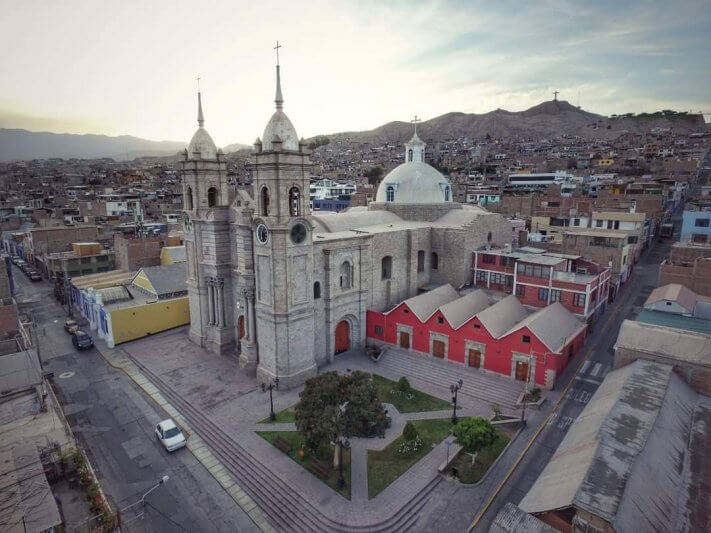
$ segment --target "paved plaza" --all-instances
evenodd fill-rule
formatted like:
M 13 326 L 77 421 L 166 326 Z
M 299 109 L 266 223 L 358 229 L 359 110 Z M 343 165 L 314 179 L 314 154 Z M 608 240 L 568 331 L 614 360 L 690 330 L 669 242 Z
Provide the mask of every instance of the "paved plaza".
M 257 424 L 269 414 L 269 397 L 257 384 L 256 379 L 245 374 L 233 359 L 209 353 L 189 342 L 185 327 L 175 330 L 123 345 L 116 351 L 130 357 L 157 387 L 166 387 L 206 418 L 232 442 L 237 443 L 251 458 L 269 469 L 270 478 L 282 480 L 278 488 L 291 490 L 295 501 L 303 499 L 335 530 L 349 530 L 361 527 L 385 530 L 399 529 L 399 524 L 413 529 L 432 489 L 443 480 L 437 469 L 447 456 L 446 443 L 441 443 L 373 499 L 368 500 L 367 450 L 384 448 L 400 435 L 407 420 L 449 418 L 451 410 L 400 414 L 391 404 L 387 407 L 393 423 L 383 439 L 352 439 L 351 500 L 347 500 L 259 436 L 255 431 L 274 430 L 294 430 L 294 424 Z M 337 356 L 334 362 L 319 371 L 335 370 L 341 373 L 358 370 L 376 373 L 395 381 L 405 374 L 415 388 L 446 401 L 450 400 L 449 385 L 461 376 L 466 383 L 459 396 L 459 416 L 479 415 L 487 417 L 491 415 L 493 402 L 501 405 L 504 412 L 512 412 L 511 407 L 522 390 L 521 384 L 504 377 L 465 367 L 445 364 L 392 349 L 384 354 L 379 362 L 374 362 L 362 352 L 350 352 Z M 295 404 L 303 387 L 286 391 L 274 391 L 274 409 L 279 411 Z M 408 521 L 401 524 L 398 514 L 412 514 Z M 248 480 L 240 485 L 245 492 L 252 493 Z M 467 393 L 467 383 L 471 383 L 471 393 Z M 509 448 L 517 448 L 518 438 Z M 263 513 L 273 519 L 268 508 Z M 209 436 L 199 435 L 205 439 L 210 446 Z

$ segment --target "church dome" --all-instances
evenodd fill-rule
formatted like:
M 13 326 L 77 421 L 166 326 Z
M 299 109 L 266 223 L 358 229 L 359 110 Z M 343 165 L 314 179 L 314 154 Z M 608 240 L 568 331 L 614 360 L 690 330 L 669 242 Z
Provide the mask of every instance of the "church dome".
M 404 204 L 430 204 L 451 202 L 451 187 L 448 180 L 438 171 L 427 163 L 421 162 L 405 162 L 388 173 L 379 186 L 376 197 L 376 202 L 384 202 Z M 391 189 L 389 197 L 387 189 Z
M 435 204 L 452 202 L 451 187 L 448 180 L 437 170 L 425 162 L 425 143 L 420 139 L 415 131 L 414 135 L 405 146 L 405 162 L 389 172 L 380 184 L 376 196 L 376 202 L 407 204 Z
M 281 109 L 277 109 L 270 119 L 265 129 L 262 137 L 263 143 L 262 147 L 264 151 L 269 151 L 273 149 L 273 140 L 282 141 L 281 149 L 295 151 L 299 151 L 299 139 L 295 129 L 289 118 Z
M 197 129 L 190 142 L 188 149 L 189 157 L 196 159 L 216 159 L 217 152 L 217 148 L 213 140 L 205 128 L 201 126 Z

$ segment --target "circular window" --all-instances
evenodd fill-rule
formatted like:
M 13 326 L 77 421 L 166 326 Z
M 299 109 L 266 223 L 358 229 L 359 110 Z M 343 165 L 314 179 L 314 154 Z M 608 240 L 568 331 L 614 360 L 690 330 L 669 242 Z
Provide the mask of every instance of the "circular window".
M 303 223 L 297 223 L 292 226 L 290 233 L 291 239 L 293 243 L 298 244 L 303 243 L 307 236 L 307 230 Z
M 260 243 L 264 244 L 268 241 L 269 231 L 266 225 L 260 223 L 257 227 L 256 232 L 257 238 Z

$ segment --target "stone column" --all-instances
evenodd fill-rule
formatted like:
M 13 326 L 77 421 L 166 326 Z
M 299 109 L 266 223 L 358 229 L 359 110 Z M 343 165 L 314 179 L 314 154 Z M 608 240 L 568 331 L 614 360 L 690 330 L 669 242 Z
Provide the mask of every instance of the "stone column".
M 255 322 L 256 324 L 255 313 L 254 300 L 255 294 L 253 288 L 247 291 L 248 312 L 249 318 L 249 337 L 251 342 L 256 342 L 256 337 Z
M 217 308 L 218 322 L 220 327 L 225 327 L 225 317 L 224 294 L 224 279 L 220 277 L 217 281 L 218 301 L 218 310 Z
M 215 301 L 214 294 L 214 282 L 212 278 L 208 278 L 208 295 L 209 307 L 208 305 L 209 313 L 209 324 L 214 326 L 215 322 L 215 310 L 214 299 Z
M 251 334 L 251 324 L 252 320 L 250 314 L 250 310 L 247 295 L 248 291 L 244 288 L 241 292 L 242 302 L 242 313 L 244 324 L 244 328 L 245 336 L 244 340 L 247 342 L 253 342 Z

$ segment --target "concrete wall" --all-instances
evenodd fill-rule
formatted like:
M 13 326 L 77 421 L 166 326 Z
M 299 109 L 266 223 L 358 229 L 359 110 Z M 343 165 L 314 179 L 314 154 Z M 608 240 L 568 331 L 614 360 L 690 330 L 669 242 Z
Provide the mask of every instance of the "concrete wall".
M 701 258 L 696 260 L 690 265 L 670 264 L 665 262 L 660 265 L 658 287 L 672 283 L 682 284 L 699 295 L 706 296 L 711 296 L 711 258 Z

